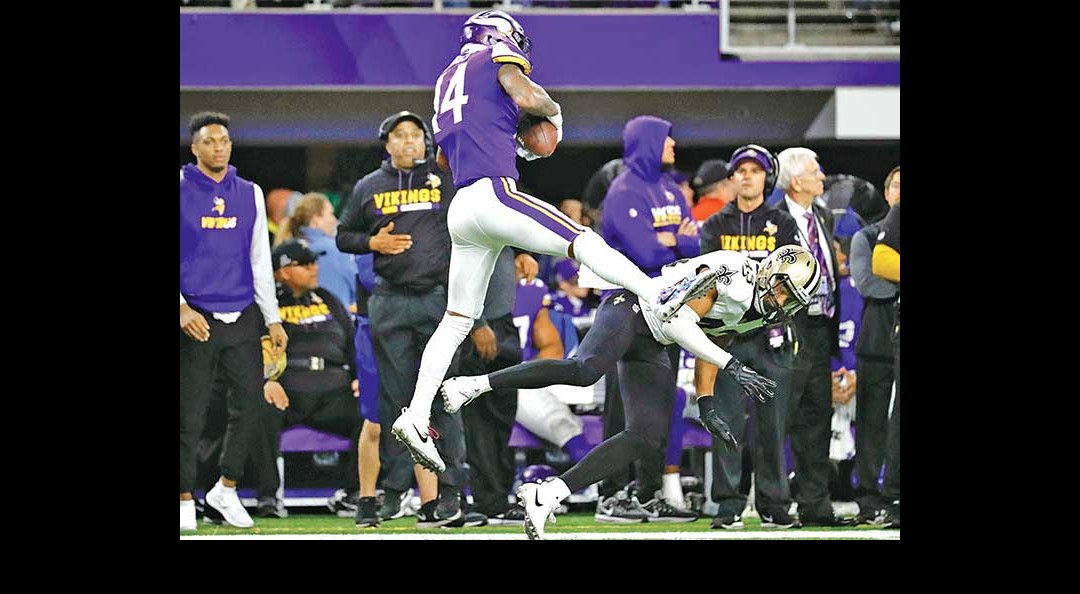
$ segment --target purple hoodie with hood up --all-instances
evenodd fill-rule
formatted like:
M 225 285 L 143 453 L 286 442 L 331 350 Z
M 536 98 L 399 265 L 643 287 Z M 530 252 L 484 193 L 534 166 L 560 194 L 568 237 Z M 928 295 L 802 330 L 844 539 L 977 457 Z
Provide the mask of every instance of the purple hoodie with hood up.
M 672 131 L 672 123 L 654 116 L 638 116 L 628 121 L 623 132 L 625 170 L 614 179 L 609 188 L 603 203 L 602 234 L 609 245 L 625 255 L 649 276 L 658 276 L 662 266 L 681 258 L 696 257 L 700 252 L 698 236 L 677 235 L 681 221 L 691 217 L 690 208 L 679 188 L 662 169 L 662 154 L 665 141 Z M 673 247 L 664 246 L 657 238 L 657 233 L 665 231 L 675 234 L 678 244 Z

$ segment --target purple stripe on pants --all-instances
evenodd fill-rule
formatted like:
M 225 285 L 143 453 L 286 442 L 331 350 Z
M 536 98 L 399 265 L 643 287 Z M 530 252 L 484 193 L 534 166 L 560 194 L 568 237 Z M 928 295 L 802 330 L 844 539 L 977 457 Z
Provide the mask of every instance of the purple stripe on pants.
M 552 231 L 569 242 L 573 242 L 585 230 L 571 219 L 556 209 L 544 208 L 551 206 L 538 199 L 518 191 L 512 194 L 507 191 L 504 185 L 504 178 L 492 178 L 492 184 L 496 195 L 502 204 L 514 210 L 527 216 L 545 228 Z

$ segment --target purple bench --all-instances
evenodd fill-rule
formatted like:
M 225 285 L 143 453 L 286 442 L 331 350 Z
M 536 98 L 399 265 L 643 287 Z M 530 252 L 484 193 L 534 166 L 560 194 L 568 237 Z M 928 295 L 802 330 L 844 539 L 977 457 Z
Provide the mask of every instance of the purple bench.
M 304 425 L 295 425 L 282 431 L 280 438 L 280 452 L 311 452 L 334 451 L 349 451 L 351 447 L 349 439 L 339 435 L 323 432 Z

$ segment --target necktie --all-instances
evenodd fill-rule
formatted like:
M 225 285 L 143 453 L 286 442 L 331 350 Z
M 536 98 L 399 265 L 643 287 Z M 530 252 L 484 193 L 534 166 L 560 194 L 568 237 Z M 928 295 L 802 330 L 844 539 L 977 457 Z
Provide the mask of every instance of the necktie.
M 819 240 L 819 235 L 816 220 L 811 210 L 808 210 L 803 214 L 807 221 L 808 234 L 811 251 L 818 263 L 821 270 L 822 280 L 818 293 L 821 297 L 822 308 L 825 315 L 831 318 L 834 314 L 835 308 L 833 303 L 831 290 L 832 286 L 831 276 L 829 272 L 829 268 L 825 259 L 823 250 L 820 245 Z

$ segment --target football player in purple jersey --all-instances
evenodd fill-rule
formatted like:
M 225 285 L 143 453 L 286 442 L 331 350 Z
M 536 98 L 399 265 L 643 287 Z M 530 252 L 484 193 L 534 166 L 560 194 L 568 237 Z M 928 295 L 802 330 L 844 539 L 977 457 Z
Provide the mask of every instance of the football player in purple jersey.
M 416 462 L 439 473 L 446 468 L 434 443 L 435 433 L 429 426 L 432 403 L 456 350 L 482 312 L 487 287 L 497 256 L 507 244 L 541 254 L 573 257 L 606 281 L 630 290 L 661 320 L 670 319 L 688 301 L 705 293 L 716 277 L 711 271 L 690 275 L 663 289 L 591 230 L 574 222 L 552 205 L 518 190 L 515 154 L 529 160 L 540 158 L 523 147 L 515 136 L 521 112 L 548 119 L 556 127 L 558 141 L 564 136 L 561 108 L 543 88 L 528 78 L 533 68 L 530 57 L 532 43 L 519 23 L 503 11 L 485 10 L 466 19 L 460 36 L 461 50 L 436 80 L 432 126 L 441 157 L 449 162 L 457 192 L 446 216 L 452 244 L 448 284 L 447 310 L 424 351 L 412 400 L 392 426 L 392 433 L 407 446 Z

